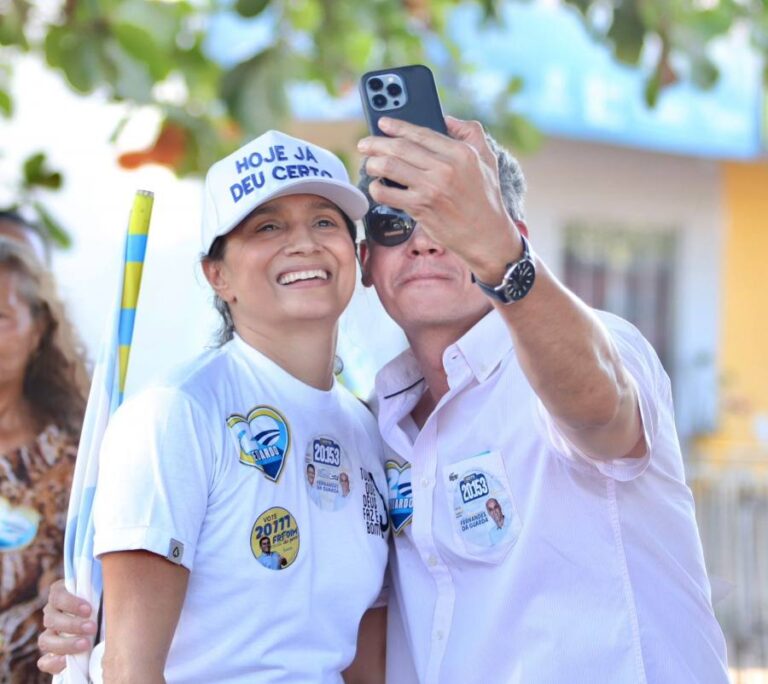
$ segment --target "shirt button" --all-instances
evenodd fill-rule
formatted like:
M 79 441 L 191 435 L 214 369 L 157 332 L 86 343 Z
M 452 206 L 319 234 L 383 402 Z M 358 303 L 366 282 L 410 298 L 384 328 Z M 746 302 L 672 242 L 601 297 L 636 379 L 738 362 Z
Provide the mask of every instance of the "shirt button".
M 437 640 L 441 640 L 444 638 L 444 634 L 442 630 L 438 630 L 435 635 L 437 639 Z
M 421 480 L 421 484 L 422 488 L 426 488 L 429 486 L 430 482 L 428 478 L 424 478 Z
M 432 567 L 436 566 L 438 562 L 438 561 L 435 555 L 430 555 L 428 559 L 428 565 Z

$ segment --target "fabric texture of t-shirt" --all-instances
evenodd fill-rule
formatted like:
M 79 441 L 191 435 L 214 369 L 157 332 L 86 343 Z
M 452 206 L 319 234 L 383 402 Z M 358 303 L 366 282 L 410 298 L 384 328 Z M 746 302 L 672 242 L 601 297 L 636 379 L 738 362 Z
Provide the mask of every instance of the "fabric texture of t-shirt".
M 189 586 L 166 666 L 167 683 L 336 682 L 354 656 L 359 618 L 379 597 L 387 558 L 388 523 L 383 495 L 386 484 L 381 465 L 381 447 L 375 422 L 363 404 L 337 383 L 329 392 L 306 386 L 237 337 L 220 348 L 207 353 L 162 384 L 131 399 L 113 416 L 103 442 L 95 508 L 95 554 L 143 548 L 189 568 Z M 313 501 L 308 490 L 307 467 L 311 462 L 317 474 L 315 484 L 323 487 L 323 501 Z M 342 469 L 350 479 L 350 493 L 342 497 L 337 483 Z M 276 561 L 260 562 L 265 552 L 279 557 Z M 329 505 L 344 497 L 344 505 Z

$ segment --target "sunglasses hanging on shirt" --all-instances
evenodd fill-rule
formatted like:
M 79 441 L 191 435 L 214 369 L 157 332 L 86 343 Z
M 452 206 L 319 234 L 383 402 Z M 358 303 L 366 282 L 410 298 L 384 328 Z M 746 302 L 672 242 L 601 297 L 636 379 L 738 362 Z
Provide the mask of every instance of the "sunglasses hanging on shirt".
M 363 219 L 366 235 L 381 245 L 389 247 L 400 244 L 408 240 L 412 234 L 416 223 L 408 214 L 400 210 L 384 205 L 373 205 Z

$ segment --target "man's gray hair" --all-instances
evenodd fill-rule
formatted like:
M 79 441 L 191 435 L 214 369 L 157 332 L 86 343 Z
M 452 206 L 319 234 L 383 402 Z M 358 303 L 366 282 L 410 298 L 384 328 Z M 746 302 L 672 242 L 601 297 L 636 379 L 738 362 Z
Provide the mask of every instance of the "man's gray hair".
M 496 156 L 499 169 L 500 188 L 504 205 L 511 218 L 515 220 L 524 220 L 524 197 L 526 190 L 525 178 L 519 163 L 515 157 L 505 148 L 496 141 L 487 131 L 485 135 L 489 146 Z M 373 205 L 375 202 L 370 195 L 368 188 L 375 178 L 370 176 L 365 169 L 365 160 L 360 169 L 358 186 Z

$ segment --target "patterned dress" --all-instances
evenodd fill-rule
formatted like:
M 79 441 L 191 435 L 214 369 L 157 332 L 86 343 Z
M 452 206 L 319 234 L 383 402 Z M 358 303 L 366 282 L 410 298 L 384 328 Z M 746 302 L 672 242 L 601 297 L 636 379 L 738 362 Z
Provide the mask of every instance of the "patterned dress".
M 53 425 L 48 425 L 32 444 L 0 456 L 0 684 L 34 684 L 50 681 L 50 676 L 37 671 L 36 661 L 39 656 L 36 641 L 42 626 L 42 609 L 47 599 L 47 590 L 52 582 L 63 576 L 62 564 L 63 540 L 68 501 L 77 449 L 76 441 Z

